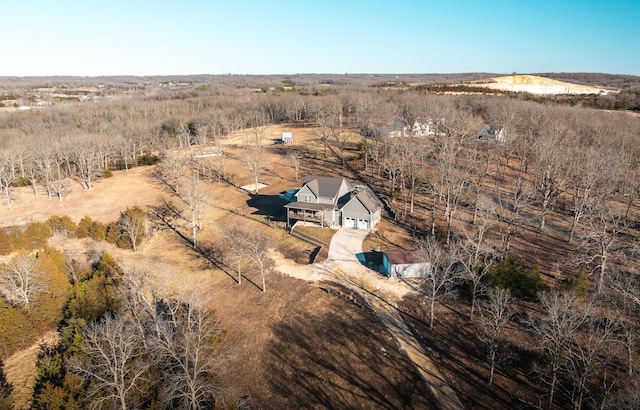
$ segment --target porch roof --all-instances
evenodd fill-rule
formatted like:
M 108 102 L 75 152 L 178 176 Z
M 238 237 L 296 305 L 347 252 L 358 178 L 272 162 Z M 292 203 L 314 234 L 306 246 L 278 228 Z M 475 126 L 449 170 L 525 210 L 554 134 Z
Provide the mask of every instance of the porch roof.
M 288 209 L 297 209 L 315 211 L 322 211 L 327 210 L 334 209 L 334 204 L 324 204 L 305 202 L 292 202 L 283 206 Z

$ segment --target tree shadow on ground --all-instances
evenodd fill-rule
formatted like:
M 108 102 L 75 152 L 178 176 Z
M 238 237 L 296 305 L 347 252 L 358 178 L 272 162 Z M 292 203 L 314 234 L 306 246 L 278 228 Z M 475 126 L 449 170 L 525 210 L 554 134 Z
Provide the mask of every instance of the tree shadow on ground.
M 169 202 L 165 200 L 161 205 L 150 207 L 148 213 L 150 220 L 158 230 L 169 230 L 175 233 L 187 250 L 193 257 L 202 258 L 203 264 L 201 269 L 215 268 L 223 272 L 234 281 L 238 280 L 236 271 L 225 263 L 223 257 L 224 251 L 219 243 L 208 241 L 199 241 L 198 245 L 194 246 L 193 240 L 182 233 L 184 221 L 179 209 Z M 260 286 L 246 274 L 251 270 L 242 273 L 242 278 L 253 285 L 257 289 L 262 290 Z
M 478 339 L 474 322 L 470 322 L 465 314 L 461 314 L 462 309 L 459 303 L 453 302 L 439 308 L 437 312 L 434 327 L 430 329 L 427 322 L 421 318 L 427 315 L 419 297 L 407 297 L 401 304 L 402 317 L 425 350 L 438 366 L 450 383 L 456 386 L 465 407 L 475 409 L 510 409 L 531 407 L 526 403 L 534 403 L 542 392 L 527 378 L 532 358 L 530 351 L 516 349 L 515 345 L 505 340 L 501 340 L 500 356 L 493 385 L 488 386 L 489 371 L 486 346 Z M 527 336 L 518 334 L 519 338 Z
M 324 290 L 329 294 L 329 309 L 306 316 L 294 315 L 287 320 L 272 325 L 275 340 L 268 349 L 264 364 L 266 372 L 271 375 L 269 382 L 274 398 L 280 408 L 322 408 L 337 409 L 348 408 L 413 409 L 436 408 L 428 388 L 413 364 L 399 349 L 398 345 L 385 328 L 370 311 L 363 300 L 343 288 L 332 285 Z

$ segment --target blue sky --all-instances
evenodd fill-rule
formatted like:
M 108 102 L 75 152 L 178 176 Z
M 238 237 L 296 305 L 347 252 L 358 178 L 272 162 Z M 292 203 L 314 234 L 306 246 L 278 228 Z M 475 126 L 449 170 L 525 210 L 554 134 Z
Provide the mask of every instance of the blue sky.
M 524 73 L 547 72 L 598 72 L 640 75 L 640 1 L 573 0 L 535 1 L 406 0 L 386 1 L 334 0 L 298 1 L 274 0 L 253 1 L 235 0 L 128 1 L 76 0 L 0 0 L 2 39 L 0 50 L 0 76 L 69 75 L 91 76 L 108 75 L 237 74 L 354 73 L 454 73 L 465 72 Z

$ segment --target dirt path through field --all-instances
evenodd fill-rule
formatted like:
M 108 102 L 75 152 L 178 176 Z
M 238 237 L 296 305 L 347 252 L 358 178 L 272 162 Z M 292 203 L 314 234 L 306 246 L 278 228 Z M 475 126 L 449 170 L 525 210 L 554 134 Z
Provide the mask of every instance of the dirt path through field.
M 414 364 L 430 387 L 432 394 L 439 404 L 440 409 L 464 409 L 455 391 L 450 387 L 437 367 L 431 360 L 414 336 L 401 317 L 396 303 L 409 293 L 414 291 L 407 283 L 394 279 L 382 277 L 379 273 L 369 269 L 358 262 L 341 260 L 329 260 L 312 265 L 299 265 L 274 253 L 273 258 L 276 262 L 276 270 L 284 274 L 311 282 L 331 281 L 342 285 L 362 296 L 398 342 L 404 352 Z

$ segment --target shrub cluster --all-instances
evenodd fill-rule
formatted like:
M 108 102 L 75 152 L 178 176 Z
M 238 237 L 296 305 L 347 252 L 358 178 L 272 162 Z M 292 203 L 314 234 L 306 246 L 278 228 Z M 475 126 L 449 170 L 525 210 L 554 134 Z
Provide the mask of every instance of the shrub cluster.
M 24 250 L 29 252 L 47 247 L 47 240 L 54 235 L 60 235 L 72 238 L 91 238 L 97 241 L 106 241 L 124 249 L 133 249 L 131 237 L 135 237 L 136 246 L 140 244 L 146 235 L 146 228 L 145 224 L 146 214 L 144 210 L 136 206 L 123 211 L 118 221 L 107 225 L 101 222 L 92 220 L 89 216 L 83 217 L 77 225 L 67 216 L 52 215 L 46 222 L 31 222 L 24 229 L 14 228 L 9 231 L 0 227 L 0 255 L 8 255 L 16 251 Z
M 516 258 L 509 254 L 496 266 L 492 270 L 488 276 L 488 284 L 493 287 L 497 287 L 509 290 L 513 296 L 528 300 L 534 300 L 538 292 L 542 290 L 544 283 L 537 265 L 528 266 L 523 258 Z

